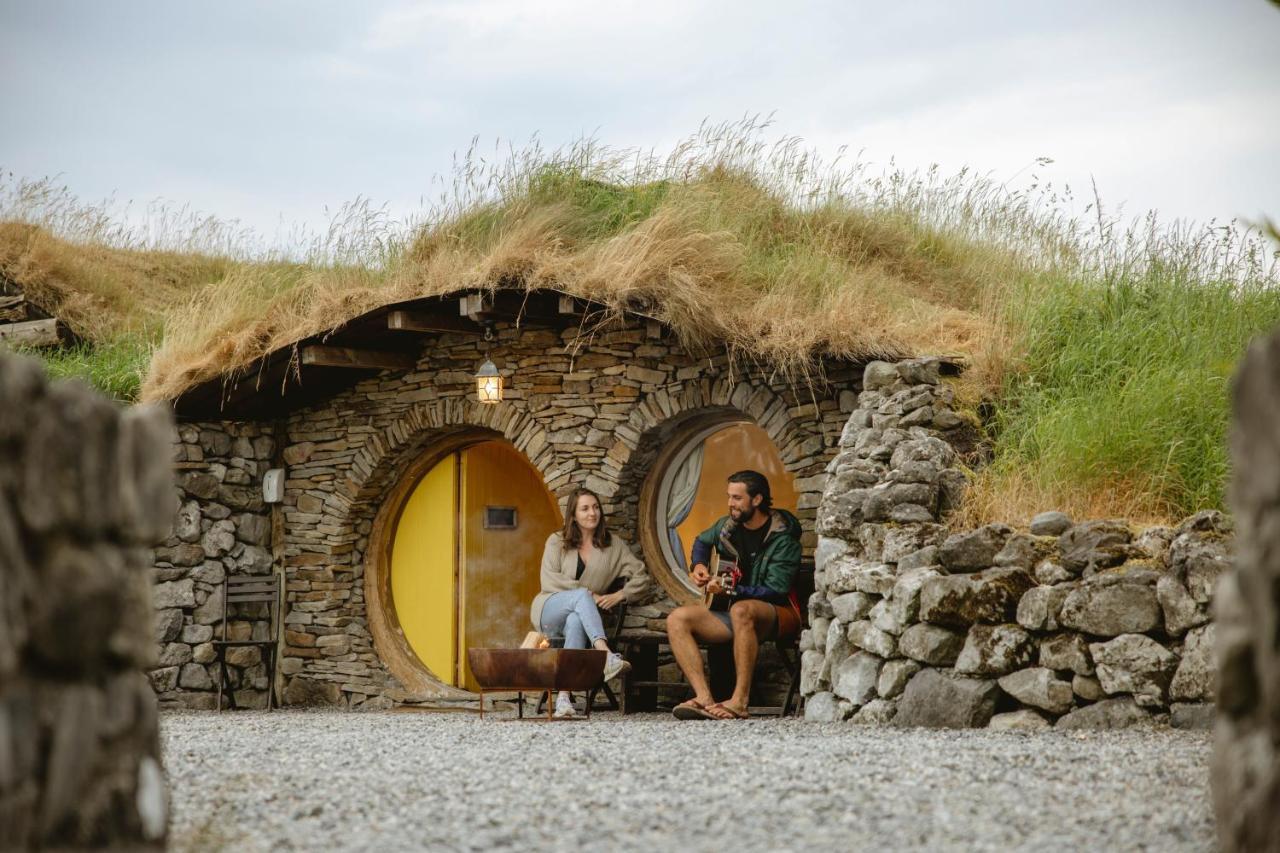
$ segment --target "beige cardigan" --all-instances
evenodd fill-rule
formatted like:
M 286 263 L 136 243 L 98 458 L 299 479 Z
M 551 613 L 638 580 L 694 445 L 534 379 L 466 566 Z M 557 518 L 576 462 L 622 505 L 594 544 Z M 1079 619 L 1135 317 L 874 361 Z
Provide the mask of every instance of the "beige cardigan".
M 633 601 L 648 589 L 649 581 L 646 567 L 631 551 L 625 541 L 615 534 L 611 534 L 611 544 L 607 548 L 594 550 L 588 559 L 581 579 L 576 578 L 578 554 L 577 548 L 564 549 L 562 533 L 556 532 L 549 537 L 545 546 L 540 571 L 541 591 L 534 599 L 531 606 L 531 618 L 535 630 L 541 630 L 540 616 L 545 602 L 553 593 L 585 587 L 595 593 L 604 594 L 620 575 L 628 578 L 622 592 L 624 601 Z

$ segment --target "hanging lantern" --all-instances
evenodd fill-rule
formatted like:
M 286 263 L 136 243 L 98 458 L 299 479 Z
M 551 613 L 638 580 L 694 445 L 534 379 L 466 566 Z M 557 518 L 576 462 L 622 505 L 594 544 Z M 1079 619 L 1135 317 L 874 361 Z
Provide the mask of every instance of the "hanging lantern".
M 495 404 L 503 400 L 503 379 L 497 367 L 490 359 L 486 358 L 475 375 L 477 396 L 478 402 Z

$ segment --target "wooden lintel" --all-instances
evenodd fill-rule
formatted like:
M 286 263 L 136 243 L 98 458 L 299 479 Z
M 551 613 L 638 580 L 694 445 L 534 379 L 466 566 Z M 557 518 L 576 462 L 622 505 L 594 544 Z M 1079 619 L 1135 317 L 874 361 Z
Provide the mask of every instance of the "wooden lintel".
M 393 352 L 366 350 L 317 344 L 302 346 L 300 360 L 302 365 L 380 370 L 389 369 L 409 369 L 416 363 L 416 359 L 412 354 Z
M 419 311 L 393 310 L 387 316 L 387 329 L 403 331 L 429 333 L 466 332 L 478 332 L 479 330 L 475 324 L 460 317 L 442 316 Z
M 0 325 L 0 340 L 10 344 L 36 347 L 55 346 L 60 343 L 58 323 L 56 319 L 37 320 Z

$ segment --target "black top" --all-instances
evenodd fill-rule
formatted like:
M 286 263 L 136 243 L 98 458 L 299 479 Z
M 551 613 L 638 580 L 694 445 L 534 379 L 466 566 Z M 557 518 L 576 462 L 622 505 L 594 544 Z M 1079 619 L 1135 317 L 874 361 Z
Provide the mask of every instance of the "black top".
M 580 579 L 585 571 L 586 565 L 581 553 L 578 553 L 577 567 L 575 579 Z
M 762 550 L 770 525 L 767 519 L 758 529 L 751 530 L 742 524 L 735 525 L 729 539 L 739 554 L 738 566 L 745 576 L 751 571 L 759 554 Z

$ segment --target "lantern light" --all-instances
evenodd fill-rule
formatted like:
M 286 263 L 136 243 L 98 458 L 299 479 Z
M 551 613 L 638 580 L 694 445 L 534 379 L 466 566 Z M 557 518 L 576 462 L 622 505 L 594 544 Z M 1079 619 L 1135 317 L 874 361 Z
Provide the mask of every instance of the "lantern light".
M 495 404 L 503 400 L 503 379 L 494 362 L 487 357 L 475 375 L 476 383 L 477 399 L 482 403 Z

